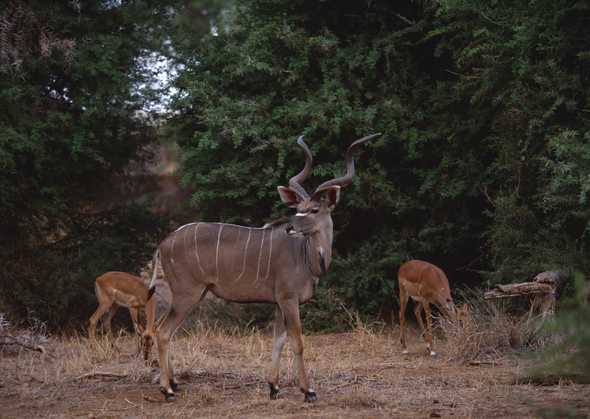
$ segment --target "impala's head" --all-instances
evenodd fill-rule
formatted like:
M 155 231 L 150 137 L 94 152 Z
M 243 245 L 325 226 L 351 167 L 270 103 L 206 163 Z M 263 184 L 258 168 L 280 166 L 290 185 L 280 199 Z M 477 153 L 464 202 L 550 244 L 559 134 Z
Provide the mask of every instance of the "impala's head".
M 456 315 L 456 309 L 452 298 L 451 293 L 448 283 L 445 276 L 445 280 L 441 287 L 435 290 L 437 291 L 433 294 L 435 295 L 433 299 L 434 302 L 442 312 L 444 316 L 450 319 L 454 319 Z
M 327 181 L 318 186 L 311 196 L 306 191 L 301 185 L 311 171 L 313 159 L 311 152 L 303 140 L 303 136 L 298 137 L 297 143 L 304 149 L 306 160 L 305 165 L 302 171 L 290 179 L 288 187 L 279 186 L 278 191 L 283 202 L 296 210 L 295 216 L 291 217 L 288 233 L 296 235 L 311 235 L 319 231 L 332 230 L 331 212 L 339 201 L 341 188 L 347 186 L 351 183 L 355 172 L 352 152 L 355 147 L 379 135 L 373 134 L 357 140 L 350 145 L 346 154 L 346 160 L 347 170 L 344 176 Z

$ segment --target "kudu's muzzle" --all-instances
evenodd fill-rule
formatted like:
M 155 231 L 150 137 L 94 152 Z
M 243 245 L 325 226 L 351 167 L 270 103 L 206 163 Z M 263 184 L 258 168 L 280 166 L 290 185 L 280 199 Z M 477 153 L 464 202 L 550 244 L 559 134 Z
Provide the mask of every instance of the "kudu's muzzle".
M 298 213 L 291 217 L 286 230 L 289 235 L 298 236 L 303 237 L 311 234 L 317 230 L 317 222 L 306 213 Z

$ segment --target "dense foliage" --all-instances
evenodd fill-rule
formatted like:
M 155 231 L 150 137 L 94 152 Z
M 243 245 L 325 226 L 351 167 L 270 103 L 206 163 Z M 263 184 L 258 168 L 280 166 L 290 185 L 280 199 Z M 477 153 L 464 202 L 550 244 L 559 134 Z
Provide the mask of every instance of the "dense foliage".
M 143 109 L 150 96 L 142 87 L 149 78 L 150 69 L 141 64 L 144 53 L 160 43 L 158 27 L 166 22 L 165 2 L 138 1 L 126 2 L 64 1 L 5 1 L 0 12 L 0 252 L 3 262 L 1 281 L 3 302 L 18 313 L 32 309 L 44 320 L 50 319 L 54 323 L 91 310 L 86 296 L 93 291 L 89 281 L 98 274 L 119 265 L 124 268 L 132 258 L 123 251 L 132 242 L 136 251 L 152 252 L 149 242 L 139 242 L 125 225 L 129 221 L 125 212 L 92 217 L 86 210 L 92 210 L 92 193 L 113 174 L 121 171 L 144 144 L 154 140 L 156 133 Z M 119 247 L 114 256 L 108 246 Z M 80 272 L 87 274 L 82 282 Z
M 411 257 L 428 259 L 442 266 L 455 284 L 479 285 L 484 281 L 524 280 L 545 269 L 588 269 L 588 192 L 590 185 L 589 53 L 590 30 L 586 24 L 590 8 L 581 1 L 540 1 L 519 3 L 496 1 L 393 2 L 375 1 L 250 0 L 237 3 L 217 20 L 215 33 L 191 43 L 186 40 L 191 28 L 183 27 L 179 55 L 188 58 L 178 80 L 177 114 L 168 127 L 181 147 L 184 158 L 184 181 L 196 190 L 192 201 L 206 219 L 258 224 L 282 211 L 275 189 L 301 168 L 303 158 L 293 139 L 303 132 L 317 160 L 310 185 L 343 171 L 342 153 L 352 140 L 370 132 L 384 132 L 359 155 L 356 183 L 343 191 L 343 199 L 335 213 L 337 259 L 324 282 L 350 305 L 372 315 L 387 310 L 398 263 Z
M 545 384 L 554 382 L 563 378 L 586 384 L 590 383 L 590 330 L 585 322 L 579 320 L 590 316 L 590 289 L 583 275 L 578 272 L 575 276 L 575 294 L 561 303 L 556 317 L 546 327 L 547 331 L 558 338 L 551 342 L 541 354 L 539 366 L 529 371 L 525 379 Z
M 32 305 L 59 324 L 76 297 L 64 297 L 54 309 L 34 303 L 43 285 L 52 286 L 58 275 L 82 302 L 89 294 L 87 278 L 114 267 L 130 271 L 136 257 L 147 257 L 163 231 L 151 215 L 124 208 L 96 216 L 96 223 L 82 211 L 95 184 L 122 170 L 138 150 L 158 136 L 144 110 L 160 96 L 148 78 L 161 69 L 145 60 L 153 50 L 173 61 L 165 71 L 177 75 L 173 105 L 159 135 L 178 144 L 183 184 L 192 190 L 191 204 L 201 219 L 257 225 L 286 213 L 275 190 L 302 167 L 303 156 L 294 139 L 303 132 L 315 156 L 314 174 L 304 185 L 309 189 L 344 170 L 343 154 L 350 141 L 372 132 L 384 133 L 357 154 L 357 175 L 335 211 L 335 261 L 313 303 L 303 309 L 309 326 L 323 327 L 344 305 L 366 315 L 387 317 L 392 310 L 396 269 L 407 258 L 428 259 L 445 269 L 454 285 L 480 286 L 491 282 L 525 280 L 545 269 L 588 270 L 590 169 L 590 7 L 584 2 L 539 0 L 519 3 L 496 0 L 392 1 L 313 0 L 175 1 L 36 1 L 10 2 L 0 15 L 0 253 L 12 262 L 34 254 L 44 261 L 29 275 L 28 296 L 11 299 L 20 311 Z M 3 287 L 21 286 L 25 276 L 14 271 L 19 264 L 10 264 L 12 272 L 0 279 Z M 62 238 L 72 245 L 59 247 Z M 147 232 L 133 238 L 131 231 Z

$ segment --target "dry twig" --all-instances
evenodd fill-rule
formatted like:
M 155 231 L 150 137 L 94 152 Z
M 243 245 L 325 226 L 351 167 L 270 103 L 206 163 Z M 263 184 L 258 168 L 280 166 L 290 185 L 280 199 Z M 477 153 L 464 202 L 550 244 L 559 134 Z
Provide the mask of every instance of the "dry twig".
M 126 374 L 121 374 L 105 372 L 92 372 L 90 373 L 86 373 L 74 378 L 73 381 L 76 381 L 81 380 L 86 378 L 90 379 L 91 378 L 101 377 L 110 378 L 118 378 L 116 379 L 125 378 L 129 376 Z
M 43 346 L 39 345 L 35 345 L 29 344 L 16 337 L 9 335 L 0 335 L 0 346 L 16 345 L 32 351 L 37 351 L 43 354 L 46 354 L 46 351 Z

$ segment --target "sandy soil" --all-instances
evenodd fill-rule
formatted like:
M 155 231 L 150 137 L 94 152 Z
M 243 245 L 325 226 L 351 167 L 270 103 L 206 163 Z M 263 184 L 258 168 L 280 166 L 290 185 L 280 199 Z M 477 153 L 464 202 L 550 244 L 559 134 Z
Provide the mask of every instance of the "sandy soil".
M 306 404 L 293 378 L 292 358 L 286 346 L 282 364 L 282 388 L 280 400 L 270 401 L 264 377 L 270 361 L 270 337 L 255 332 L 246 336 L 203 331 L 174 339 L 173 359 L 181 386 L 176 403 L 164 403 L 155 381 L 158 369 L 146 366 L 134 354 L 134 339 L 121 336 L 114 341 L 118 349 L 112 349 L 107 340 L 91 345 L 83 338 L 50 339 L 47 355 L 26 351 L 15 354 L 0 354 L 0 418 L 64 418 L 87 417 L 93 418 L 250 417 L 319 417 L 323 418 L 434 417 L 516 418 L 531 417 L 590 417 L 590 386 L 562 383 L 554 386 L 514 385 L 514 379 L 526 367 L 526 359 L 506 355 L 495 364 L 463 365 L 445 359 L 445 346 L 441 342 L 439 358 L 431 358 L 425 354 L 423 345 L 415 335 L 411 340 L 410 355 L 400 355 L 397 333 L 374 334 L 364 329 L 352 333 L 306 336 L 306 361 L 319 399 L 315 404 Z

